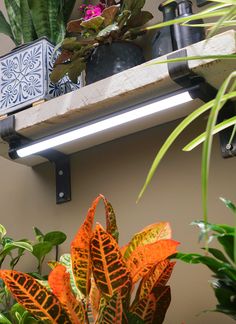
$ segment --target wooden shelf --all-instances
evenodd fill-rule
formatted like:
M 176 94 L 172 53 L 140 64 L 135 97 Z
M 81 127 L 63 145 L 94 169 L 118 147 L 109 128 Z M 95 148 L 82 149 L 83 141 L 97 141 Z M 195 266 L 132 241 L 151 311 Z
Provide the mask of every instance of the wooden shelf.
M 167 64 L 163 64 L 157 65 L 152 63 L 165 60 L 166 56 L 156 59 L 148 62 L 77 90 L 70 93 L 41 104 L 22 111 L 15 114 L 16 124 L 16 131 L 21 134 L 32 139 L 40 138 L 82 123 L 90 121 L 121 109 L 141 102 L 145 100 L 165 94 L 178 89 L 178 87 L 170 78 L 168 73 Z M 185 116 L 201 104 L 200 100 L 195 100 L 189 104 L 182 105 L 159 113 L 154 117 L 148 118 L 120 127 L 103 132 L 78 141 L 73 142 L 56 148 L 64 153 L 70 154 L 138 131 L 174 120 Z M 188 56 L 204 55 L 231 54 L 236 53 L 236 32 L 231 30 L 204 41 L 192 45 L 186 48 Z M 235 60 L 213 60 L 199 60 L 189 61 L 189 66 L 191 70 L 205 78 L 208 83 L 217 88 L 218 88 L 227 75 L 235 69 Z M 38 156 L 15 160 L 16 162 L 32 166 L 39 164 L 46 160 Z M 8 158 L 8 144 L 0 139 L 0 156 Z

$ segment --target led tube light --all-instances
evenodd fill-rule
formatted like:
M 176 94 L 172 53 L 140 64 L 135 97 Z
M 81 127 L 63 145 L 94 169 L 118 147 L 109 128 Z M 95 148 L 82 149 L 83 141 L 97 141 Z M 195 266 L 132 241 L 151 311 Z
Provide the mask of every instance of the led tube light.
M 158 100 L 154 102 L 144 103 L 141 107 L 137 108 L 137 107 L 124 112 L 124 111 L 112 116 L 111 115 L 104 119 L 99 121 L 95 121 L 89 125 L 81 126 L 72 130 L 56 135 L 50 138 L 46 138 L 22 148 L 16 150 L 17 155 L 21 158 L 26 157 L 30 155 L 39 153 L 45 150 L 56 147 L 63 144 L 94 134 L 101 132 L 108 129 L 122 125 L 127 123 L 159 112 L 193 100 L 188 90 L 183 92 L 171 95 L 163 99 Z

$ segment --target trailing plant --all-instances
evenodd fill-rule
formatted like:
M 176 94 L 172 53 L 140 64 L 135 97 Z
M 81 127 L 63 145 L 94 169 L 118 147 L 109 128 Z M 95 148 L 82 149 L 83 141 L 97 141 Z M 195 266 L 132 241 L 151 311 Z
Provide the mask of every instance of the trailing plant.
M 231 226 L 227 225 L 207 223 L 206 227 L 203 221 L 199 221 L 192 223 L 200 228 L 200 239 L 208 235 L 208 243 L 209 243 L 216 238 L 222 249 L 210 248 L 207 249 L 208 253 L 203 255 L 194 253 L 177 253 L 176 258 L 188 263 L 195 264 L 204 264 L 214 273 L 213 278 L 210 282 L 216 296 L 218 303 L 213 311 L 220 312 L 225 314 L 236 320 L 236 238 L 235 234 L 236 230 L 236 226 Z M 234 215 L 236 225 L 236 207 L 230 200 L 222 199 L 226 206 L 231 209 Z
M 99 195 L 92 204 L 84 221 L 71 244 L 71 253 L 62 257 L 59 262 L 50 263 L 53 269 L 49 275 L 48 282 L 50 289 L 44 286 L 36 279 L 25 273 L 9 270 L 1 270 L 0 275 L 16 300 L 28 311 L 34 316 L 45 323 L 88 323 L 91 306 L 93 319 L 98 323 L 104 324 L 109 323 L 129 323 L 134 324 L 163 323 L 164 317 L 170 302 L 170 287 L 166 285 L 175 264 L 167 258 L 175 252 L 178 242 L 171 239 L 171 230 L 169 224 L 165 222 L 149 225 L 134 236 L 128 244 L 121 248 L 117 245 L 119 235 L 114 211 L 111 205 L 104 196 Z M 104 202 L 106 218 L 106 230 L 98 223 L 93 230 L 95 210 L 100 200 Z M 137 282 L 139 286 L 134 299 L 131 303 L 131 295 Z
M 132 41 L 138 36 L 143 34 L 144 32 L 138 31 L 138 27 L 145 25 L 153 17 L 151 13 L 143 10 L 146 0 L 126 1 L 117 1 L 111 0 L 109 1 L 101 0 L 97 5 L 83 5 L 79 8 L 82 12 L 82 18 L 69 22 L 67 26 L 67 31 L 74 34 L 74 37 L 65 38 L 62 44 L 62 52 L 56 61 L 54 69 L 51 75 L 51 80 L 55 82 L 59 81 L 67 72 L 72 82 L 77 82 L 77 78 L 81 72 L 85 69 L 87 59 L 95 48 L 102 44 L 109 44 L 118 41 Z
M 8 17 L 8 22 L 0 10 L 0 32 L 10 37 L 16 45 L 33 41 L 41 37 L 47 37 L 54 45 L 62 41 L 65 35 L 65 27 L 70 17 L 72 11 L 75 4 L 75 0 L 32 0 L 4 0 L 5 5 Z
M 211 101 L 198 108 L 185 118 L 173 131 L 166 140 L 157 154 L 152 164 L 138 198 L 139 201 L 153 177 L 161 161 L 170 147 L 176 139 L 184 130 L 188 126 L 195 120 L 204 113 L 209 111 L 209 117 L 208 119 L 205 133 L 199 136 L 183 149 L 185 151 L 190 151 L 199 144 L 203 142 L 202 159 L 202 192 L 203 214 L 203 219 L 207 224 L 208 218 L 208 207 L 207 203 L 208 199 L 208 184 L 210 161 L 213 135 L 229 127 L 233 126 L 232 135 L 229 139 L 229 144 L 231 144 L 235 135 L 236 127 L 236 120 L 235 116 L 222 122 L 222 123 L 217 124 L 217 118 L 220 111 L 228 100 L 233 100 L 236 96 L 236 71 L 233 71 L 223 82 L 214 100 Z M 191 16 L 180 18 L 145 28 L 145 30 L 149 30 L 179 23 L 182 24 L 194 26 L 199 26 L 199 24 L 195 25 L 190 24 L 192 20 L 201 19 L 207 20 L 209 18 L 216 20 L 200 25 L 209 28 L 208 38 L 212 36 L 220 29 L 226 27 L 236 27 L 236 4 L 235 0 L 211 0 L 212 5 L 198 13 Z M 236 59 L 236 54 L 231 55 L 218 55 L 198 56 L 169 60 L 168 62 L 177 62 L 183 60 L 206 59 Z M 166 60 L 158 63 L 159 64 L 167 62 Z

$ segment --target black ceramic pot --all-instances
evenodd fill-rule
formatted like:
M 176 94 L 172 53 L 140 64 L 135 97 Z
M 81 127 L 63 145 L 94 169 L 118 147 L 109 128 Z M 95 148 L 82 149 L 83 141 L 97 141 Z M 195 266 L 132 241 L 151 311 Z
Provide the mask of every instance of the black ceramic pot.
M 86 67 L 86 84 L 90 84 L 130 68 L 143 63 L 145 61 L 144 58 L 142 49 L 137 45 L 133 43 L 129 42 L 112 42 L 114 43 L 101 45 L 96 48 L 92 53 L 87 62 Z

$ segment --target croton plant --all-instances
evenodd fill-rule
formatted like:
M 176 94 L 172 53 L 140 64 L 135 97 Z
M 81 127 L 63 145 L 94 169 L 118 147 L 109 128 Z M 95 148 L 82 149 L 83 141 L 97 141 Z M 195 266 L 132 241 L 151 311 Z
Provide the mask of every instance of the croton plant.
M 95 322 L 95 323 L 108 324 L 134 323 L 136 324 L 163 323 L 166 312 L 170 303 L 170 287 L 166 285 L 175 264 L 167 258 L 176 252 L 177 242 L 171 239 L 171 231 L 169 223 L 163 222 L 150 225 L 134 236 L 128 244 L 121 248 L 118 244 L 118 231 L 114 211 L 111 205 L 104 196 L 99 195 L 94 201 L 84 221 L 72 242 L 70 255 L 63 255 L 59 262 L 51 262 L 52 270 L 48 278 L 48 284 L 44 284 L 27 274 L 12 270 L 0 270 L 0 275 L 18 303 L 28 311 L 36 318 L 46 323 L 71 323 L 75 324 Z M 106 230 L 98 222 L 93 230 L 95 210 L 100 200 L 104 201 L 106 218 Z M 132 294 L 137 283 L 139 284 L 135 295 L 132 299 Z
M 82 5 L 80 8 L 83 16 L 79 19 L 70 21 L 67 26 L 67 31 L 74 36 L 65 38 L 61 46 L 62 51 L 55 63 L 54 69 L 51 75 L 51 80 L 54 82 L 58 82 L 67 72 L 69 77 L 76 84 L 77 79 L 81 72 L 85 69 L 87 60 L 96 47 L 103 44 L 108 44 L 115 41 L 127 41 L 135 39 L 139 35 L 144 33 L 140 31 L 140 27 L 144 25 L 154 17 L 150 12 L 143 10 L 146 0 L 125 0 L 121 1 L 109 0 L 102 0 L 95 5 Z

